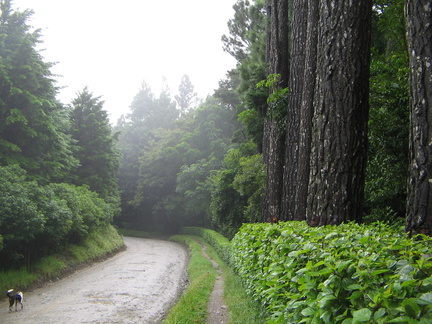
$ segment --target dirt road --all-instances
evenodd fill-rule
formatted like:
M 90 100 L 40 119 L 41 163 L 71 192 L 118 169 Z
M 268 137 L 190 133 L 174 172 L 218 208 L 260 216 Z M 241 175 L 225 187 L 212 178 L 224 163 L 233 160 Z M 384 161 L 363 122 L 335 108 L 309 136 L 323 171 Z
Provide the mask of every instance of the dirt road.
M 168 307 L 174 302 L 181 291 L 186 280 L 187 252 L 185 248 L 175 243 L 167 241 L 125 237 L 125 243 L 128 249 L 107 260 L 80 271 L 68 277 L 42 288 L 29 292 L 24 292 L 24 310 L 8 312 L 8 305 L 4 299 L 0 304 L 0 323 L 107 323 L 159 323 Z

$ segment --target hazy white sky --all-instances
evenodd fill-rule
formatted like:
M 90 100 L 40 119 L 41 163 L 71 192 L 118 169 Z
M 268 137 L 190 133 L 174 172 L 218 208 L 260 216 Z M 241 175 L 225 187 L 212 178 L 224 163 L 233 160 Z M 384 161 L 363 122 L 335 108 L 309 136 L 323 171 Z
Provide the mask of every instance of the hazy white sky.
M 113 124 L 121 114 L 126 114 L 143 81 L 149 84 L 156 96 L 160 93 L 163 76 L 167 79 L 171 94 L 177 94 L 182 75 L 188 74 L 200 98 L 204 98 L 218 87 L 218 82 L 225 77 L 226 72 L 235 66 L 235 60 L 222 50 L 221 36 L 227 33 L 227 21 L 235 16 L 232 7 L 237 0 L 124 0 L 120 1 L 102 0 L 13 0 L 13 9 L 33 9 L 35 13 L 29 23 L 34 27 L 42 29 L 42 54 L 47 62 L 58 62 L 51 72 L 61 75 L 58 79 L 58 86 L 66 87 L 60 92 L 59 99 L 67 105 L 86 85 L 95 96 L 101 96 L 105 103 L 104 107 L 109 113 Z

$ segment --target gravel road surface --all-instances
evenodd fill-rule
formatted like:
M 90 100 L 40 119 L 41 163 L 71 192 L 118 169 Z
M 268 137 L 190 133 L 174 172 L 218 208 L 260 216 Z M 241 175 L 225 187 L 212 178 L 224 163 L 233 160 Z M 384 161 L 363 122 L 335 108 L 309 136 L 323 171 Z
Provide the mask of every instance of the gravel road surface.
M 0 304 L 0 324 L 12 323 L 123 323 L 159 323 L 163 317 L 167 309 L 175 302 L 185 285 L 188 256 L 185 248 L 178 244 L 168 241 L 125 237 L 126 250 L 105 261 L 79 271 L 66 278 L 30 292 L 24 292 L 24 310 L 9 312 L 7 302 L 4 298 Z

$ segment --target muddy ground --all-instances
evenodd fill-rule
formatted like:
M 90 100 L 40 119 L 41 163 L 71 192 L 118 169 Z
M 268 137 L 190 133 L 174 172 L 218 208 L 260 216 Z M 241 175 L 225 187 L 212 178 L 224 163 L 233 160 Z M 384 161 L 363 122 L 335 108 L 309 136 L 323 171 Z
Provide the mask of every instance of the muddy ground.
M 186 272 L 188 259 L 187 250 L 181 245 L 168 241 L 126 237 L 125 242 L 127 249 L 107 260 L 77 272 L 66 278 L 30 292 L 24 292 L 24 310 L 9 312 L 7 300 L 2 299 L 0 303 L 0 323 L 108 323 L 159 323 L 167 310 L 174 303 L 184 287 L 187 276 Z

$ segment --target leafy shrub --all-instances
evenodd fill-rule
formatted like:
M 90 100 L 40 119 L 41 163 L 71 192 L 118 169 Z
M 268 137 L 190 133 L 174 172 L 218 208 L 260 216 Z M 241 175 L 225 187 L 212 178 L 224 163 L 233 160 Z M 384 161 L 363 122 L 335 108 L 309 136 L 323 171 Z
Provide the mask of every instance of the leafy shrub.
M 94 192 L 90 191 L 86 186 L 79 187 L 65 183 L 42 186 L 35 181 L 29 181 L 26 171 L 15 165 L 0 167 L 0 268 L 7 269 L 18 268 L 24 265 L 28 267 L 37 259 L 62 248 L 68 243 L 78 243 L 91 232 L 112 222 L 115 210 L 112 204 L 107 203 Z
M 411 239 L 404 233 L 383 224 L 362 225 L 350 224 L 312 228 L 302 221 L 276 224 L 245 224 L 232 241 L 232 261 L 237 271 L 243 278 L 247 287 L 254 297 L 266 305 L 271 317 L 268 323 L 385 323 L 394 322 L 417 323 L 429 323 L 432 318 L 432 264 L 430 257 L 432 239 L 425 237 Z

